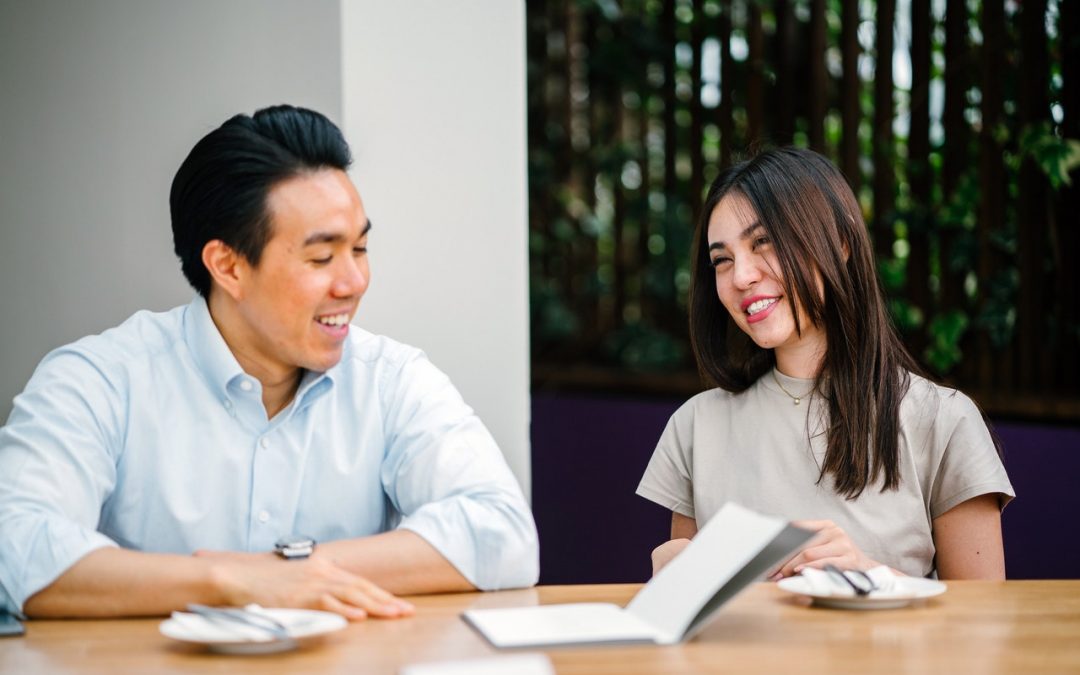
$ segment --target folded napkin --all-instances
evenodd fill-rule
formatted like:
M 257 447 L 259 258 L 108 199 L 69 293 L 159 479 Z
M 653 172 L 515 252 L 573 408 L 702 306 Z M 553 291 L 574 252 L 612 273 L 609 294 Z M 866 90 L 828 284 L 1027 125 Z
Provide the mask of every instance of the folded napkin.
M 896 574 L 888 566 L 883 565 L 864 571 L 876 588 L 864 597 L 877 599 L 910 597 L 915 594 L 915 589 L 905 582 L 906 577 Z M 850 597 L 856 596 L 855 590 L 847 583 L 826 571 L 807 567 L 802 570 L 801 575 L 806 581 L 810 594 L 815 595 Z
M 234 641 L 239 642 L 269 642 L 279 639 L 268 631 L 236 621 L 212 619 L 189 612 L 174 611 L 170 617 L 185 630 L 193 640 L 208 642 Z M 288 629 L 294 628 L 286 616 L 269 611 L 256 604 L 250 604 L 242 608 L 246 611 L 275 619 L 284 625 Z M 298 623 L 303 624 L 307 620 L 300 618 Z

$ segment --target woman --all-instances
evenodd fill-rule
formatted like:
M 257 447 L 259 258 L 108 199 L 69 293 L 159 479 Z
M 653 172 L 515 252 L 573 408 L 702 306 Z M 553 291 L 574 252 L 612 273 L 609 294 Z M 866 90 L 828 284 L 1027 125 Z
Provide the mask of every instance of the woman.
M 787 519 L 818 534 L 770 576 L 773 580 L 799 573 L 804 567 L 866 570 L 883 563 L 904 574 L 948 578 L 1005 578 L 999 511 L 1014 495 L 994 442 L 977 407 L 965 395 L 922 379 L 891 325 L 877 279 L 871 246 L 857 201 L 841 173 L 829 161 L 812 151 L 789 148 L 767 151 L 724 172 L 711 186 L 695 241 L 690 294 L 690 328 L 693 348 L 701 371 L 719 387 L 692 398 L 671 417 L 638 489 L 639 494 L 672 510 L 672 539 L 653 551 L 654 572 L 680 552 L 703 524 L 728 500 Z

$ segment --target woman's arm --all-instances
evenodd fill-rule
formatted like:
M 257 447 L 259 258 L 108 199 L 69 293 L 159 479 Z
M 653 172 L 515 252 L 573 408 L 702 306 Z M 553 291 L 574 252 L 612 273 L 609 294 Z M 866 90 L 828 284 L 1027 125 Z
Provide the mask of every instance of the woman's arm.
M 933 535 L 936 551 L 936 568 L 940 579 L 980 579 L 1003 580 L 1005 575 L 998 494 L 987 494 L 965 501 L 933 520 Z M 865 556 L 842 529 L 830 521 L 794 521 L 794 525 L 816 531 L 818 535 L 797 554 L 783 565 L 769 579 L 774 580 L 800 573 L 803 567 L 823 568 L 828 563 L 844 569 L 869 569 L 881 564 Z
M 698 528 L 695 519 L 674 512 L 672 513 L 671 536 L 672 539 L 691 539 L 697 534 Z
M 933 520 L 933 537 L 936 549 L 936 567 L 940 579 L 974 579 L 1005 580 L 1005 569 L 1001 525 L 999 498 L 997 494 L 986 494 L 965 501 Z

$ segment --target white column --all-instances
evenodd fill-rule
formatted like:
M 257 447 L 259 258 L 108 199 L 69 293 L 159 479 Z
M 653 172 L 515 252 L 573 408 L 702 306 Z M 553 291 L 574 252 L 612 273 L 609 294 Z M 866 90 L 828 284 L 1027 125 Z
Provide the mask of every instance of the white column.
M 411 0 L 403 3 L 380 0 L 344 0 L 342 7 L 343 128 L 356 156 L 353 176 L 374 226 L 370 242 L 372 284 L 355 321 L 358 325 L 424 349 L 435 364 L 445 371 L 491 430 L 527 494 L 529 486 L 529 369 L 524 2 L 505 0 Z

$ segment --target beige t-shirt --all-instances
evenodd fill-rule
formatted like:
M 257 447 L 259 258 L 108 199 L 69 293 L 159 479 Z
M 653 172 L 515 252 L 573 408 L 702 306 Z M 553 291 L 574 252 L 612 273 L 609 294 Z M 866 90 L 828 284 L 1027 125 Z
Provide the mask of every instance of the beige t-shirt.
M 819 395 L 809 396 L 814 382 L 788 377 L 774 370 L 738 395 L 717 388 L 692 397 L 669 420 L 636 493 L 696 521 L 700 529 L 728 500 L 786 520 L 829 519 L 841 526 L 867 556 L 911 575 L 926 576 L 934 571 L 933 519 L 970 498 L 998 492 L 1003 507 L 1015 494 L 980 412 L 967 396 L 914 375 L 900 410 L 900 485 L 897 491 L 880 492 L 882 477 L 852 502 L 834 492 L 831 475 L 817 482 L 826 449 L 825 422 L 827 407 Z M 774 375 L 790 394 L 804 397 L 798 406 L 777 384 Z

